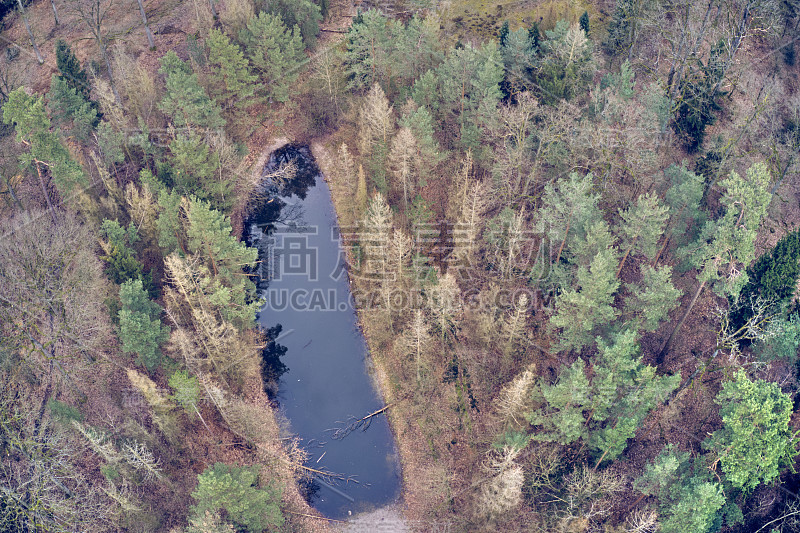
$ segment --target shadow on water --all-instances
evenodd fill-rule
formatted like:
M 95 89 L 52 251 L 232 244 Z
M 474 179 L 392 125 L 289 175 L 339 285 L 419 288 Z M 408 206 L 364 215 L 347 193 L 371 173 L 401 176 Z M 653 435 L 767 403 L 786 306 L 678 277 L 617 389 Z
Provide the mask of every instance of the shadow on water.
M 257 317 L 268 342 L 262 353 L 262 374 L 265 390 L 289 421 L 292 431 L 309 455 L 307 466 L 332 475 L 315 477 L 304 484 L 304 492 L 311 503 L 329 518 L 341 518 L 393 502 L 399 496 L 400 474 L 394 442 L 385 415 L 376 416 L 369 425 L 351 433 L 336 432 L 350 420 L 360 418 L 383 407 L 367 369 L 369 364 L 366 344 L 357 323 L 357 317 L 352 304 L 343 251 L 339 241 L 339 232 L 329 190 L 307 146 L 287 145 L 272 154 L 264 172 L 265 177 L 250 206 L 245 226 L 247 244 L 259 248 L 259 263 L 255 273 L 259 290 L 267 303 Z M 292 179 L 270 178 L 290 163 L 294 170 Z

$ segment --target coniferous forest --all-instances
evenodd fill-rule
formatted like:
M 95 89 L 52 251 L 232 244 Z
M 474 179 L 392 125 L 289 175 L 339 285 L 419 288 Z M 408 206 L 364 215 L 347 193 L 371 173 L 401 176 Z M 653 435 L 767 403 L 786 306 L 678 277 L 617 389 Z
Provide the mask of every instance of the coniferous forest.
M 800 303 L 800 57 L 800 3 L 796 0 L 528 0 L 522 1 L 424 0 L 0 0 L 0 532 L 161 532 L 165 533 L 391 531 L 610 533 L 787 533 L 800 531 Z M 401 479 L 391 505 L 334 519 L 315 508 L 315 494 L 343 494 L 350 472 L 326 472 L 320 451 L 296 435 L 281 406 L 281 375 L 290 369 L 279 313 L 265 326 L 258 312 L 270 302 L 259 277 L 266 259 L 248 237 L 256 206 L 284 205 L 270 191 L 303 198 L 296 163 L 270 168 L 272 152 L 287 145 L 308 150 L 331 192 L 349 289 L 369 355 L 367 366 L 383 409 L 356 415 L 331 438 L 355 439 L 379 417 L 389 421 Z

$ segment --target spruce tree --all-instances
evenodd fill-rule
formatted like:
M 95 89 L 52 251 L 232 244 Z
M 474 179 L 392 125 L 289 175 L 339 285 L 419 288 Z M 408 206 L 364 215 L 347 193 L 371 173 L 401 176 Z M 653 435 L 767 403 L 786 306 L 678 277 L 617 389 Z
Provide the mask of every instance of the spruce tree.
M 157 304 L 151 301 L 143 287 L 142 279 L 133 279 L 123 283 L 120 287 L 120 297 L 122 306 L 118 313 L 120 326 L 120 339 L 124 353 L 135 353 L 138 357 L 138 362 L 149 370 L 153 370 L 161 361 L 162 356 L 160 347 L 167 339 L 169 332 L 169 328 L 163 326 L 159 317 L 162 310 Z
M 48 169 L 62 198 L 69 198 L 78 187 L 88 186 L 88 181 L 81 167 L 73 158 L 56 133 L 50 130 L 51 122 L 45 111 L 42 98 L 29 95 L 20 87 L 11 92 L 8 101 L 2 106 L 4 124 L 14 124 L 17 135 L 17 140 L 26 144 L 29 149 L 18 157 L 22 162 L 33 166 L 38 175 L 40 183 L 52 215 L 53 209 L 43 176 Z
M 739 299 L 741 304 L 732 310 L 730 317 L 732 328 L 739 329 L 753 316 L 755 302 L 759 297 L 772 309 L 781 309 L 787 305 L 794 295 L 800 274 L 800 230 L 796 230 L 784 236 L 769 252 L 762 254 L 747 271 L 748 282 L 743 288 Z
M 579 20 L 580 29 L 584 31 L 587 36 L 590 34 L 590 21 L 589 16 L 587 11 L 584 11 Z
M 68 44 L 64 40 L 60 39 L 56 43 L 56 49 L 55 47 L 57 67 L 60 72 L 59 77 L 71 88 L 88 100 L 91 88 L 86 71 L 81 66 L 79 61 L 72 51 Z

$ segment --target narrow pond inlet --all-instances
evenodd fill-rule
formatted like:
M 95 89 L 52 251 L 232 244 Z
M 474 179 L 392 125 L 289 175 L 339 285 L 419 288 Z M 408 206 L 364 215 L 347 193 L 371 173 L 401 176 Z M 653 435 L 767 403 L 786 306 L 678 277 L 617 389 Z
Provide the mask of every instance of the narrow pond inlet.
M 265 178 L 245 225 L 248 244 L 259 248 L 258 287 L 266 303 L 256 319 L 273 340 L 264 352 L 263 374 L 267 391 L 277 403 L 309 457 L 306 466 L 335 476 L 315 476 L 308 488 L 310 503 L 328 518 L 342 518 L 394 502 L 400 493 L 400 470 L 393 438 L 385 414 L 368 418 L 368 423 L 352 424 L 357 420 L 384 407 L 368 372 L 368 350 L 353 307 L 339 230 L 330 192 L 307 146 L 288 145 L 273 152 L 265 169 L 267 175 L 291 162 L 295 168 L 294 177 L 284 181 Z

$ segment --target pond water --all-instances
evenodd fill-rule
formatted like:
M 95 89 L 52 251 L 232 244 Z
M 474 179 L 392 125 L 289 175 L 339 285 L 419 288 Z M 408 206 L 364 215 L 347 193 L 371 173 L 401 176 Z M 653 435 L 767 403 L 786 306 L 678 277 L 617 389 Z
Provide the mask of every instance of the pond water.
M 331 476 L 316 475 L 308 487 L 310 503 L 327 517 L 342 518 L 391 503 L 399 497 L 400 474 L 394 441 L 384 414 L 372 417 L 368 426 L 342 431 L 352 422 L 384 407 L 369 374 L 370 360 L 352 303 L 344 255 L 329 188 L 319 171 L 307 146 L 287 145 L 272 154 L 264 172 L 271 172 L 291 161 L 297 169 L 295 177 L 287 182 L 266 178 L 246 224 L 248 244 L 259 247 L 259 288 L 267 303 L 258 315 L 258 322 L 274 340 L 264 352 L 265 387 L 289 422 L 292 434 L 297 436 L 309 455 L 306 466 L 337 475 Z

